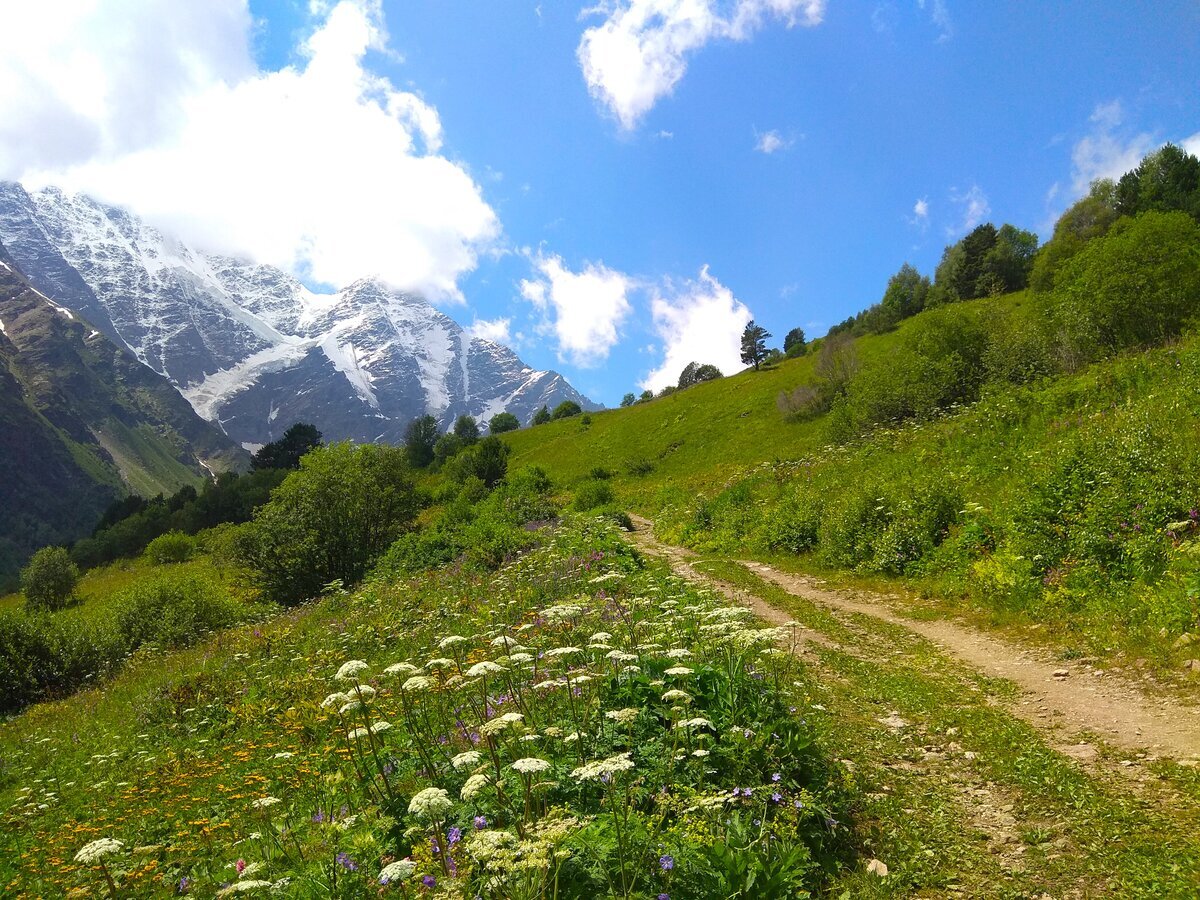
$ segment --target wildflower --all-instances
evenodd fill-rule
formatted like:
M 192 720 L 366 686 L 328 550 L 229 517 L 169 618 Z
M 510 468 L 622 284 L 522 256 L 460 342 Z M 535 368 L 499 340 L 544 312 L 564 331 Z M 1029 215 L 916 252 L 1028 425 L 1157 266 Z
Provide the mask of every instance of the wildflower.
M 689 650 L 682 648 L 677 648 L 666 651 L 665 656 L 672 659 L 682 659 L 691 656 L 691 652 Z
M 685 703 L 689 703 L 693 699 L 691 695 L 683 690 L 673 689 L 666 692 L 662 695 L 663 702 L 673 702 L 677 701 Z
M 535 774 L 549 769 L 551 765 L 548 761 L 534 757 L 527 757 L 518 760 L 511 764 L 511 768 L 521 774 Z
M 240 858 L 235 862 L 235 869 L 238 875 L 243 874 L 246 868 L 246 863 L 244 859 Z
M 473 822 L 474 828 L 477 830 L 485 830 L 488 826 L 488 821 L 485 816 L 480 815 L 474 817 Z
M 674 860 L 672 856 L 668 855 L 662 855 L 659 860 L 660 870 L 665 872 L 674 869 Z
M 468 669 L 466 674 L 470 677 L 483 677 L 488 675 L 499 674 L 507 671 L 504 667 L 496 663 L 489 661 L 484 661 L 474 665 Z
M 288 751 L 283 751 L 277 753 L 273 755 L 272 759 L 289 759 L 294 757 L 296 755 L 292 752 Z
M 370 699 L 376 695 L 376 690 L 371 685 L 356 685 L 355 694 L 350 696 L 356 695 L 361 699 Z
M 255 800 L 251 804 L 251 808 L 260 810 L 268 808 L 281 802 L 279 799 L 271 796 L 266 796 Z
M 378 877 L 379 883 L 385 885 L 395 881 L 401 881 L 406 880 L 411 877 L 415 870 L 415 863 L 408 859 L 402 859 L 389 864 L 382 869 Z
M 635 767 L 630 752 L 625 752 L 601 760 L 588 763 L 573 770 L 571 776 L 579 781 L 602 779 L 609 777 L 619 772 L 631 770 Z
M 343 664 L 338 670 L 335 676 L 336 680 L 357 680 L 358 674 L 364 671 L 368 668 L 368 664 L 362 660 L 350 660 Z
M 656 900 L 670 900 L 669 894 L 665 893 L 661 893 L 656 896 Z
M 591 675 L 584 674 L 580 675 L 569 679 L 568 684 L 572 686 L 584 684 L 593 680 Z
M 598 643 L 602 643 L 609 642 L 613 639 L 613 635 L 606 632 L 600 631 L 595 633 L 591 637 L 591 641 Z
M 443 815 L 451 809 L 453 805 L 448 793 L 442 788 L 430 787 L 418 792 L 411 800 L 409 806 L 409 813 L 421 818 L 437 818 Z
M 393 727 L 389 722 L 381 720 L 374 723 L 370 728 L 371 734 L 378 734 L 390 729 Z
M 518 646 L 518 642 L 511 637 L 503 635 L 495 638 L 490 642 L 491 646 L 505 649 L 506 651 Z
M 619 724 L 625 725 L 632 724 L 639 716 L 641 711 L 637 708 L 624 708 L 619 710 L 610 710 L 605 713 L 605 717 L 615 721 Z
M 187 876 L 182 876 L 177 885 L 177 891 L 180 895 L 187 893 L 190 883 L 190 878 Z
M 401 687 L 405 691 L 422 691 L 427 690 L 436 684 L 435 680 L 429 676 L 421 675 L 416 675 L 407 679 Z
M 702 717 L 697 717 L 690 719 L 681 721 L 674 727 L 681 728 L 712 728 L 711 722 L 707 719 Z
M 464 784 L 460 792 L 460 796 L 463 801 L 469 801 L 475 797 L 482 789 L 490 784 L 488 776 L 481 774 L 476 774 L 469 777 Z
M 477 751 L 468 751 L 452 756 L 451 763 L 455 770 L 476 765 L 481 761 L 481 754 Z
M 343 851 L 336 854 L 336 860 L 341 866 L 349 871 L 356 871 L 358 867 L 357 864 L 347 852 Z
M 508 658 L 511 663 L 522 664 L 534 661 L 534 658 L 531 654 L 520 652 L 511 654 Z
M 563 647 L 554 648 L 546 652 L 546 657 L 555 657 L 578 654 L 584 652 L 579 648 L 571 646 Z
M 467 641 L 467 638 L 455 635 L 451 635 L 440 640 L 438 644 L 439 649 L 445 649 L 452 646 L 463 643 Z
M 698 758 L 702 758 L 710 755 L 710 751 L 701 748 L 699 749 L 693 750 L 691 755 Z
M 781 802 L 782 798 L 781 794 L 777 792 L 773 792 L 771 795 L 772 802 L 777 803 Z
M 672 676 L 680 676 L 689 675 L 693 673 L 692 669 L 686 666 L 677 666 L 666 669 L 664 674 Z
M 431 889 L 436 886 L 437 881 L 435 876 L 431 874 L 423 876 L 422 882 L 425 887 Z
M 77 852 L 74 858 L 76 862 L 86 865 L 91 865 L 97 863 L 104 857 L 120 851 L 126 845 L 122 841 L 111 838 L 102 838 L 91 841 Z
M 618 650 L 612 650 L 605 656 L 609 659 L 615 662 L 631 662 L 637 659 L 637 655 Z
M 350 740 L 360 740 L 366 737 L 370 734 L 370 729 L 363 727 L 357 727 L 350 731 L 348 736 Z
M 511 725 L 516 725 L 524 720 L 524 716 L 520 713 L 510 712 L 490 720 L 482 725 L 480 731 L 486 735 L 493 735 L 501 733 Z
M 238 881 L 217 891 L 216 897 L 225 896 L 232 893 L 240 893 L 258 890 L 265 888 L 273 888 L 273 883 L 269 881 L 260 879 L 252 879 Z
M 437 658 L 429 660 L 425 665 L 425 668 L 430 669 L 449 668 L 454 666 L 454 661 L 446 658 Z
M 361 702 L 357 700 L 351 700 L 339 708 L 339 714 L 343 715 L 343 716 L 358 709 L 362 706 Z
M 401 662 L 389 666 L 384 669 L 384 674 L 391 675 L 410 674 L 415 673 L 421 670 L 411 663 Z
M 328 708 L 340 706 L 350 700 L 349 695 L 341 692 L 335 692 L 328 695 L 320 704 L 322 708 Z
M 772 782 L 777 783 L 782 780 L 782 774 L 777 772 L 772 774 L 771 778 Z

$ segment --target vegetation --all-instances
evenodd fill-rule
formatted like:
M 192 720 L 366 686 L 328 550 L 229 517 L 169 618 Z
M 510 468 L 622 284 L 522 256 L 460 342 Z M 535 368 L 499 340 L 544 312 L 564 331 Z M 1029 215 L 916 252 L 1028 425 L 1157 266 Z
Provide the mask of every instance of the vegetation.
M 314 426 L 307 423 L 296 423 L 289 427 L 282 437 L 277 441 L 266 444 L 255 453 L 252 459 L 252 468 L 257 470 L 262 469 L 294 469 L 299 467 L 301 456 L 322 445 L 322 433 Z
M 566 400 L 556 406 L 551 415 L 551 420 L 558 420 L 577 416 L 582 413 L 582 408 L 576 401 Z
M 21 588 L 29 608 L 40 610 L 56 610 L 66 605 L 70 600 L 79 577 L 78 569 L 67 551 L 60 547 L 46 547 L 36 552 L 21 572 Z
M 433 462 L 436 454 L 435 449 L 440 433 L 437 421 L 432 415 L 426 414 L 412 420 L 406 428 L 404 443 L 409 464 L 414 468 L 425 468 Z
M 520 421 L 515 415 L 506 411 L 495 415 L 489 421 L 488 426 L 489 434 L 496 435 L 507 432 L 517 430 L 520 426 Z
M 751 320 L 745 327 L 741 339 L 740 358 L 743 363 L 753 366 L 756 372 L 767 355 L 765 340 L 772 336 L 766 329 Z

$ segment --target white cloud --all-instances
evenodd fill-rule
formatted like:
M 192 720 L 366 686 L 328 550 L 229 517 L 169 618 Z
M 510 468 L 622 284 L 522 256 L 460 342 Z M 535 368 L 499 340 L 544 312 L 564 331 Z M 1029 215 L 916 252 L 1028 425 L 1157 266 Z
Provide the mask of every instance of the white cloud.
M 792 141 L 784 138 L 777 130 L 772 130 L 758 135 L 755 147 L 756 151 L 769 155 L 781 150 L 786 149 L 792 145 Z
M 913 215 L 919 220 L 927 220 L 929 213 L 929 205 L 927 199 L 921 198 L 916 201 L 913 208 Z
M 1200 157 L 1200 132 L 1182 140 L 1180 146 L 1188 153 Z
M 945 0 L 932 0 L 929 4 L 930 17 L 933 23 L 939 29 L 938 43 L 944 43 L 950 40 L 954 35 L 954 24 Z M 925 0 L 917 0 L 918 9 L 925 10 L 927 5 Z
M 962 221 L 957 225 L 946 229 L 947 237 L 968 232 L 983 222 L 991 212 L 989 202 L 986 193 L 976 184 L 963 193 L 952 189 L 950 196 L 950 202 L 960 207 L 962 212 Z
M 715 39 L 747 40 L 771 18 L 782 20 L 786 26 L 820 24 L 827 0 L 733 0 L 732 4 L 715 0 L 604 0 L 586 13 L 606 16 L 601 24 L 586 29 L 576 52 L 590 93 L 616 116 L 622 128 L 630 131 L 660 98 L 670 94 L 686 72 L 687 57 Z
M 537 272 L 535 278 L 520 281 L 520 294 L 537 308 L 543 317 L 541 330 L 555 336 L 559 358 L 582 367 L 594 366 L 604 361 L 620 337 L 619 328 L 632 311 L 628 296 L 635 282 L 628 276 L 599 264 L 587 263 L 579 273 L 569 270 L 559 256 L 539 254 L 530 258 Z
M 491 320 L 476 320 L 466 330 L 469 337 L 484 340 L 501 345 L 510 346 L 512 342 L 512 338 L 510 330 L 511 318 L 498 318 Z
M 54 183 L 124 205 L 199 245 L 276 264 L 320 282 L 341 285 L 370 273 L 437 299 L 458 298 L 457 282 L 500 231 L 497 217 L 464 167 L 440 155 L 442 132 L 437 110 L 369 69 L 363 61 L 369 51 L 389 53 L 379 0 L 312 3 L 316 29 L 298 48 L 297 63 L 277 71 L 258 71 L 250 57 L 253 23 L 244 0 L 207 0 L 202 5 L 159 0 L 79 0 L 70 4 L 18 4 L 16 24 L 6 15 L 6 50 L 0 64 L 0 175 L 38 184 Z
M 677 382 L 680 373 L 689 362 L 715 365 L 726 375 L 743 369 L 740 359 L 740 338 L 746 324 L 753 318 L 749 309 L 711 275 L 706 265 L 701 271 L 697 280 L 678 283 L 668 281 L 652 290 L 651 307 L 655 331 L 664 345 L 664 358 L 660 366 L 645 376 L 640 383 L 641 388 L 656 391 Z
M 1087 192 L 1092 182 L 1101 178 L 1117 178 L 1135 167 L 1145 155 L 1158 144 L 1149 133 L 1123 136 L 1119 131 L 1124 119 L 1124 112 L 1119 99 L 1109 103 L 1097 105 L 1090 118 L 1092 125 L 1091 131 L 1076 143 L 1072 152 L 1072 188 L 1075 197 L 1081 196 Z

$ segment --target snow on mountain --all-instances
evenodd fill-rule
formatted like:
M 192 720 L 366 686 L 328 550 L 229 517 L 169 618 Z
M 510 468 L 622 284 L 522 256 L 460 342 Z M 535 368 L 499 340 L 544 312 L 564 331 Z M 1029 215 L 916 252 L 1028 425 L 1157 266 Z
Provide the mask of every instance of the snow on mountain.
M 573 399 L 587 409 L 597 408 L 555 372 L 533 370 L 506 347 L 469 336 L 459 324 L 421 298 L 372 279 L 360 280 L 332 294 L 317 294 L 280 269 L 225 256 L 205 255 L 143 222 L 125 210 L 52 188 L 30 193 L 18 184 L 0 182 L 0 239 L 37 288 L 62 307 L 76 309 L 110 337 L 124 344 L 146 365 L 170 379 L 201 416 L 219 424 L 233 438 L 248 445 L 274 440 L 295 421 L 311 421 L 330 439 L 399 442 L 409 420 L 428 411 L 446 428 L 462 412 L 484 421 L 505 409 L 527 423 L 539 407 Z

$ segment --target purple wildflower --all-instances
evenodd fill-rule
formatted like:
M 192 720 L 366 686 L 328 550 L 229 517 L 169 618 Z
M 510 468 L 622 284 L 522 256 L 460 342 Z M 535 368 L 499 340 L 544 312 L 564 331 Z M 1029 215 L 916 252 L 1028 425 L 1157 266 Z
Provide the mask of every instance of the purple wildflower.
M 475 816 L 473 822 L 475 829 L 480 830 L 486 829 L 488 826 L 488 822 L 485 816 L 479 815 L 481 816 Z
M 177 892 L 182 895 L 187 893 L 190 885 L 190 879 L 188 876 L 184 876 L 178 881 Z
M 461 840 L 461 830 L 457 827 L 451 827 L 447 833 L 448 844 L 452 847 Z
M 665 872 L 674 869 L 674 858 L 670 855 L 662 855 L 659 860 L 660 870 Z
M 436 886 L 437 882 L 436 877 L 432 875 L 425 875 L 422 879 L 423 885 L 427 888 L 432 888 Z
M 776 791 L 771 794 L 771 800 L 775 803 L 779 803 L 782 799 L 782 795 Z
M 778 783 L 782 777 L 781 773 L 776 772 L 772 774 L 771 778 L 772 782 Z
M 349 871 L 356 871 L 358 867 L 357 863 L 351 858 L 347 852 L 343 851 L 336 854 L 336 861 L 342 866 Z

